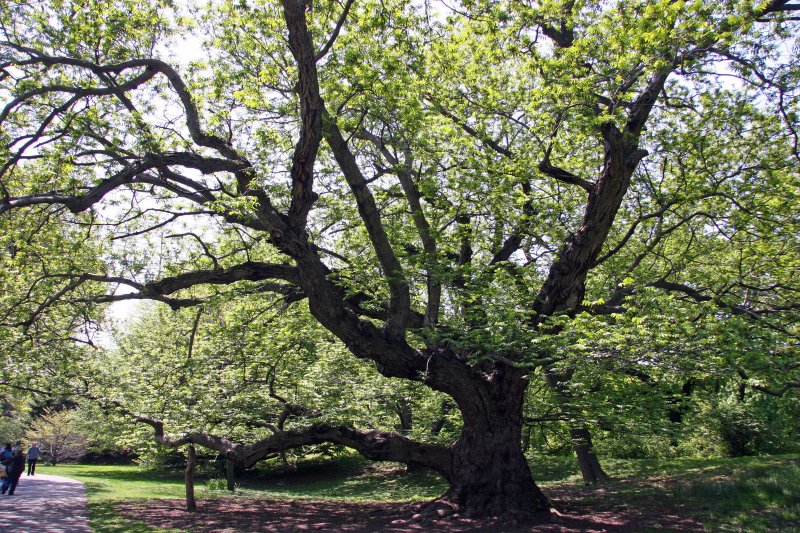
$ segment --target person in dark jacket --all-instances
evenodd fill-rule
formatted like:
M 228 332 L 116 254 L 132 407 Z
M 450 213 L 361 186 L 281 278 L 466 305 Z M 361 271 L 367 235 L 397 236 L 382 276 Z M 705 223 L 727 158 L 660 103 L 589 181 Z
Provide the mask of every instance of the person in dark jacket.
M 3 475 L 2 480 L 2 485 L 4 489 L 8 488 L 7 487 L 6 481 L 8 478 L 8 470 L 10 467 L 14 454 L 12 448 L 11 443 L 6 443 L 4 448 L 0 452 L 0 472 L 1 470 Z
M 21 476 L 25 469 L 25 456 L 22 449 L 18 449 L 11 460 L 7 464 L 7 477 L 4 479 L 1 491 L 4 495 L 8 489 L 8 495 L 14 495 L 15 490 Z
M 6 443 L 4 448 L 0 452 L 0 460 L 4 464 L 9 460 L 13 458 L 14 453 L 13 452 L 11 443 Z

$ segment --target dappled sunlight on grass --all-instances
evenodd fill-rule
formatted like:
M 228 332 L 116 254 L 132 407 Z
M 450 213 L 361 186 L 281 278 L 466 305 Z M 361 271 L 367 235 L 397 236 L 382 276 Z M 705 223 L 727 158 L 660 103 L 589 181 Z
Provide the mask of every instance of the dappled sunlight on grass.
M 580 481 L 580 472 L 574 456 L 537 456 L 529 461 L 533 478 L 537 483 L 545 487 L 554 483 L 574 482 L 576 483 Z
M 753 458 L 753 460 L 737 464 L 717 467 L 716 477 L 709 476 L 690 481 L 686 497 L 705 507 L 718 518 L 719 522 L 727 522 L 749 531 L 766 531 L 794 523 L 790 530 L 800 531 L 800 459 L 768 462 L 768 459 Z

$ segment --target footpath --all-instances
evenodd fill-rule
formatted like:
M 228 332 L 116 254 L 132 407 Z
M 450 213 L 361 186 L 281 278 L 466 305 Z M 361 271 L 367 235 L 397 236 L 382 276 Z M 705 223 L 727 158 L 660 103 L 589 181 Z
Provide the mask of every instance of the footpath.
M 0 495 L 0 533 L 92 533 L 89 523 L 84 484 L 65 477 L 40 474 L 32 476 L 23 475 L 13 496 Z

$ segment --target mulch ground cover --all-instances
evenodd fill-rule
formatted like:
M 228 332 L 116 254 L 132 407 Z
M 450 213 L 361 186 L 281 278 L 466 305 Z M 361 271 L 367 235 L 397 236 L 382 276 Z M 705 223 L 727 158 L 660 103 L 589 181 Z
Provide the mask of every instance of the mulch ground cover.
M 172 528 L 197 532 L 233 533 L 318 531 L 352 533 L 383 532 L 407 533 L 439 531 L 455 532 L 482 531 L 495 533 L 532 531 L 544 532 L 640 532 L 649 530 L 668 531 L 703 531 L 702 524 L 692 517 L 696 510 L 672 506 L 668 498 L 659 492 L 664 489 L 657 480 L 641 482 L 614 482 L 603 488 L 551 487 L 546 491 L 555 507 L 549 523 L 511 523 L 490 519 L 477 520 L 455 515 L 433 519 L 423 517 L 417 513 L 421 503 L 360 503 L 295 500 L 272 500 L 240 497 L 205 499 L 198 501 L 198 510 L 193 513 L 185 512 L 183 500 L 153 500 L 119 505 L 118 511 L 125 516 L 141 520 L 156 528 Z

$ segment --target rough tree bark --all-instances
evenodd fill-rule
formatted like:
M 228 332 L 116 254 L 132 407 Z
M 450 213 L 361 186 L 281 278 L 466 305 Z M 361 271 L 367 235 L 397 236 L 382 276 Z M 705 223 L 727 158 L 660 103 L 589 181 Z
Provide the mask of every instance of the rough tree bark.
M 578 424 L 571 424 L 570 431 L 570 436 L 582 476 L 585 483 L 590 484 L 596 483 L 608 480 L 609 478 L 602 468 L 594 449 L 590 432 L 585 426 Z
M 534 482 L 521 446 L 522 411 L 527 381 L 519 370 L 502 364 L 491 363 L 487 379 L 472 384 L 463 384 L 461 394 L 454 395 L 463 415 L 464 424 L 460 437 L 452 447 L 452 472 L 449 489 L 440 500 L 461 509 L 466 515 L 489 516 L 526 517 L 537 514 L 544 516 L 549 514 L 550 503 Z

